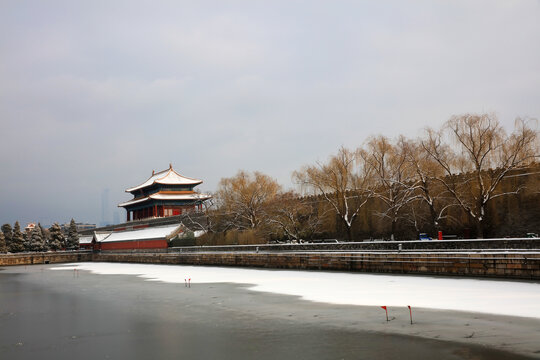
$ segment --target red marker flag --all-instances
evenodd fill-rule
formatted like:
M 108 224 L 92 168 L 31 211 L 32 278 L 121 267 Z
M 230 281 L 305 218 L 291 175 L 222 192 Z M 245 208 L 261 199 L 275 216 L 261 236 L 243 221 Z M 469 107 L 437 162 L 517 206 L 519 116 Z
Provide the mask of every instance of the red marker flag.
M 385 306 L 381 306 L 381 308 L 385 310 L 386 316 L 386 321 L 390 321 L 388 319 L 388 314 L 387 307 Z
M 413 324 L 412 315 L 412 311 L 411 306 L 408 305 L 407 307 L 409 308 L 410 314 L 410 320 L 411 324 Z

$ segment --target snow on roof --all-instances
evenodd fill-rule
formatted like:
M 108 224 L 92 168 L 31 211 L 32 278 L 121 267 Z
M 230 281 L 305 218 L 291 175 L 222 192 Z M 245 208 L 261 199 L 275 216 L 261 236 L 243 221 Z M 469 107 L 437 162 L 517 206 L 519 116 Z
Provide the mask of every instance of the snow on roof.
M 100 242 L 102 241 L 109 236 L 110 236 L 111 232 L 94 232 L 94 234 L 93 238 L 95 238 L 96 242 Z
M 149 196 L 150 198 L 158 200 L 205 200 L 211 198 L 211 196 L 206 194 L 195 193 L 191 194 L 165 194 L 157 193 Z
M 123 207 L 135 204 L 144 202 L 150 199 L 150 197 L 146 196 L 148 197 L 145 197 L 138 199 L 131 200 L 123 203 L 118 204 L 118 207 Z
M 197 230 L 192 233 L 194 233 L 194 237 L 196 238 L 201 236 L 205 234 L 207 232 L 204 230 Z
M 154 239 L 162 239 L 167 238 L 175 234 L 183 225 L 178 223 L 171 225 L 156 227 L 151 227 L 139 230 L 132 230 L 128 231 L 114 232 L 104 239 L 100 241 L 103 242 L 131 241 L 141 240 Z
M 90 244 L 92 242 L 93 236 L 87 235 L 89 236 L 80 236 L 79 239 L 79 244 Z
M 132 192 L 152 185 L 155 183 L 163 184 L 180 185 L 197 185 L 202 183 L 204 181 L 197 179 L 189 178 L 181 175 L 172 169 L 172 165 L 170 165 L 169 169 L 161 171 L 157 173 L 153 173 L 151 177 L 143 183 L 141 185 L 125 190 L 127 192 Z
M 206 200 L 212 197 L 210 196 L 212 195 L 195 193 L 189 194 L 168 194 L 156 193 L 142 198 L 133 200 L 122 203 L 117 206 L 122 207 L 144 202 L 151 199 L 160 200 L 190 200 L 194 201 L 199 200 Z

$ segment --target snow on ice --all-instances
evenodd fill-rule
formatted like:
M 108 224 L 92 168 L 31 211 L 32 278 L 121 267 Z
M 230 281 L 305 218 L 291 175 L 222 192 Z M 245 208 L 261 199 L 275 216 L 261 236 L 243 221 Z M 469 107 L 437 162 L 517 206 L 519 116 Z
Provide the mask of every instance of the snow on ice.
M 250 290 L 298 296 L 305 300 L 338 304 L 377 306 L 406 306 L 476 312 L 536 318 L 540 318 L 540 284 L 529 282 L 419 276 L 388 275 L 310 271 L 261 270 L 237 268 L 172 265 L 106 263 L 76 263 L 54 268 L 52 270 L 71 270 L 75 267 L 81 270 L 87 270 L 97 274 L 136 275 L 149 281 L 160 281 L 170 283 L 184 283 L 184 278 L 191 278 L 192 283 L 234 283 L 251 284 Z

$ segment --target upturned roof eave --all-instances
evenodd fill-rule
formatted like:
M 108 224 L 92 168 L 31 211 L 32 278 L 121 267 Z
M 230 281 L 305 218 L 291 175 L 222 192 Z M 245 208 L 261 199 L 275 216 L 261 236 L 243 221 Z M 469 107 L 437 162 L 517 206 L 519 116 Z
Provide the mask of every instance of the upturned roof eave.
M 140 185 L 130 188 L 129 188 L 124 191 L 130 193 L 153 185 L 157 183 L 159 184 L 178 185 L 191 185 L 195 186 L 204 182 L 199 179 L 195 179 L 183 176 L 175 171 L 172 167 L 172 165 L 170 165 L 169 169 L 168 169 L 155 173 Z M 186 180 L 181 183 L 173 184 L 168 183 L 162 181 L 172 172 L 178 177 Z M 158 175 L 162 174 L 165 173 L 162 177 L 155 177 Z M 152 178 L 156 178 L 153 181 L 149 182 Z
M 168 201 L 166 200 L 173 201 L 175 200 L 180 201 L 204 201 L 213 197 L 207 194 L 201 194 L 197 193 L 191 194 L 181 194 L 177 195 L 156 193 L 139 199 L 135 199 L 119 204 L 118 203 L 118 207 L 125 207 L 145 202 L 149 200 L 161 200 Z

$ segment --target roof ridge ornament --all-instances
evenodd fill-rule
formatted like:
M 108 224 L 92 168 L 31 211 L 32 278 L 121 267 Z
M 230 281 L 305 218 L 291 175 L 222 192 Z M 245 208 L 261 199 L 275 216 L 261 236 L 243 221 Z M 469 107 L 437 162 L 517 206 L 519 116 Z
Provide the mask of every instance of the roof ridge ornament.
M 173 170 L 172 169 L 172 163 L 169 163 L 169 169 Z
M 152 176 L 156 175 L 155 174 L 155 170 L 152 170 Z

